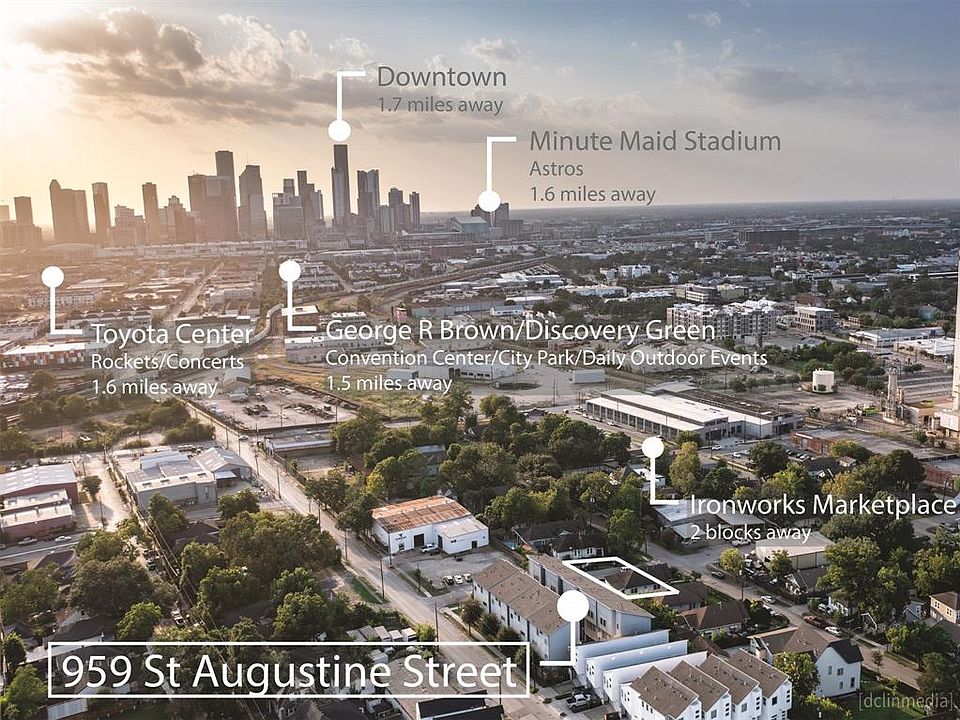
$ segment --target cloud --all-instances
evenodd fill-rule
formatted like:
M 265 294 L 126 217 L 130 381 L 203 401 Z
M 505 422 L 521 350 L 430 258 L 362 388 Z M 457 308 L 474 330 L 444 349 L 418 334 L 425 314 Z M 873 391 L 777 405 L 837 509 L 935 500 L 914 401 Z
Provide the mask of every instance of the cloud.
M 556 73 L 558 77 L 564 78 L 572 76 L 575 72 L 575 68 L 569 65 L 557 66 Z
M 362 62 L 370 59 L 371 49 L 369 45 L 354 37 L 341 37 L 329 44 L 329 50 L 338 55 L 344 56 L 352 60 Z
M 302 55 L 310 55 L 313 51 L 313 47 L 311 42 L 305 32 L 301 30 L 293 30 L 288 33 L 287 44 L 295 53 Z
M 424 62 L 428 70 L 435 71 L 445 71 L 450 67 L 443 55 L 439 54 L 436 54 L 429 58 Z
M 738 68 L 727 75 L 724 86 L 748 106 L 759 106 L 816 100 L 847 101 L 879 103 L 887 112 L 954 112 L 960 100 L 960 92 L 954 83 L 939 81 L 916 82 L 885 79 L 877 81 L 848 78 L 803 77 L 795 70 L 751 66 Z
M 736 58 L 737 53 L 734 41 L 730 38 L 726 38 L 721 43 L 720 61 L 726 61 Z
M 216 55 L 205 50 L 198 35 L 181 25 L 161 23 L 139 9 L 114 9 L 99 15 L 81 11 L 41 25 L 26 26 L 18 38 L 56 59 L 78 98 L 110 104 L 115 111 L 137 114 L 151 122 L 168 122 L 173 119 L 230 120 L 247 123 L 323 124 L 334 101 L 334 69 L 297 70 L 290 60 L 310 55 L 313 46 L 305 33 L 295 30 L 285 35 L 256 17 L 225 14 L 218 18 L 227 33 L 227 49 Z M 351 85 L 351 103 L 372 105 L 377 94 L 374 82 L 356 82 Z M 355 56 L 370 49 L 356 38 L 342 38 L 333 45 Z
M 722 24 L 722 19 L 718 12 L 713 11 L 702 13 L 692 13 L 688 15 L 688 19 L 701 24 L 712 29 L 719 29 Z
M 517 42 L 512 40 L 505 40 L 501 38 L 493 39 L 482 38 L 478 41 L 469 41 L 464 45 L 463 50 L 466 54 L 491 66 L 518 65 L 527 59 L 527 54 Z

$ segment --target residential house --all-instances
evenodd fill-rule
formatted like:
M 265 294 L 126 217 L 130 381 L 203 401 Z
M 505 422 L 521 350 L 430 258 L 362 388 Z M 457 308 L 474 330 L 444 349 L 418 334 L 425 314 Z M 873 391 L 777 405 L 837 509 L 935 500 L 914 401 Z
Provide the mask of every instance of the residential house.
M 750 619 L 745 604 L 739 600 L 710 604 L 681 612 L 679 616 L 692 630 L 702 633 L 712 633 L 719 632 L 734 633 L 742 631 Z
M 958 620 L 958 608 L 960 608 L 960 594 L 956 591 L 948 591 L 930 596 L 930 612 L 931 618 L 938 620 L 944 620 L 955 625 L 960 624 L 960 620 Z
M 847 638 L 838 638 L 806 625 L 792 626 L 751 636 L 751 646 L 758 655 L 772 663 L 776 656 L 785 653 L 808 653 L 816 663 L 820 682 L 814 693 L 822 697 L 834 697 L 846 695 L 859 691 L 863 659 L 860 648 Z

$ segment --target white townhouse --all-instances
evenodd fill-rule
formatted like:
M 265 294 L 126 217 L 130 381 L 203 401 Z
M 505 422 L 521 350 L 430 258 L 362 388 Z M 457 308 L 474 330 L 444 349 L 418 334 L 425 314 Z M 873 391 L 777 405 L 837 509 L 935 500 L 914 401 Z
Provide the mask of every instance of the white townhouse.
M 807 626 L 786 628 L 759 634 L 751 637 L 751 646 L 759 656 L 773 662 L 774 657 L 782 653 L 808 653 L 814 660 L 821 679 L 814 693 L 821 697 L 837 697 L 859 692 L 863 657 L 860 649 L 847 638 L 837 638 Z

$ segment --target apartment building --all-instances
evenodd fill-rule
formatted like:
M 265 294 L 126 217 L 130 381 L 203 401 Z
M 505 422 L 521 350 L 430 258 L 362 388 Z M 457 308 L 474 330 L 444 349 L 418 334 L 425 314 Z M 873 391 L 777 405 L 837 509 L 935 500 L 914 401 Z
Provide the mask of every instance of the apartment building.
M 670 326 L 695 327 L 703 330 L 703 337 L 714 340 L 741 340 L 746 337 L 775 334 L 780 312 L 774 302 L 763 299 L 732 303 L 722 306 L 688 303 L 680 303 L 667 309 L 667 321 Z
M 581 590 L 590 600 L 588 615 L 581 623 L 581 634 L 589 640 L 602 640 L 627 635 L 633 635 L 650 632 L 653 618 L 651 614 L 611 590 L 591 581 L 564 564 L 561 560 L 548 556 L 530 556 L 528 560 L 528 573 L 539 583 L 559 595 L 569 590 Z
M 483 605 L 486 611 L 498 617 L 502 625 L 509 627 L 519 634 L 522 641 L 529 642 L 533 650 L 541 660 L 568 660 L 570 652 L 570 625 L 559 616 L 556 606 L 558 595 L 506 560 L 498 560 L 473 577 L 473 597 Z

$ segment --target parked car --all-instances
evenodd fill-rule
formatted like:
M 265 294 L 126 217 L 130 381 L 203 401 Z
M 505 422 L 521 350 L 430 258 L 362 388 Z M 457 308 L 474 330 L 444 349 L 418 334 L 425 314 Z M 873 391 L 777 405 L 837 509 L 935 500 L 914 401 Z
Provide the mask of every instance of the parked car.
M 716 571 L 712 571 L 710 574 L 714 577 L 718 579 L 725 579 L 726 576 L 724 572 L 717 570 Z
M 835 626 L 827 626 L 824 630 L 828 633 L 837 637 L 843 637 L 843 632 L 839 627 Z
M 470 583 L 472 582 L 472 575 L 469 573 L 464 573 L 463 576 L 465 582 Z
M 19 546 L 28 546 L 34 544 L 38 542 L 36 538 L 31 537 L 22 538 L 18 543 Z
M 585 702 L 590 699 L 586 694 L 580 693 L 575 693 L 568 698 L 567 698 L 566 702 L 568 706 L 583 702 Z
M 464 579 L 462 575 L 458 574 L 454 576 L 454 583 L 458 585 L 463 584 L 464 584 Z
M 762 595 L 760 599 L 765 603 L 770 605 L 774 605 L 778 602 L 776 598 L 770 595 Z
M 454 579 L 452 575 L 447 575 L 442 578 L 445 585 L 453 585 L 454 583 Z
M 823 619 L 813 615 L 804 615 L 803 620 L 809 624 L 821 629 L 828 627 L 828 623 Z
M 68 535 L 62 535 L 55 538 L 55 542 L 58 543 L 68 542 L 72 540 L 72 536 Z
M 438 546 L 433 543 L 427 543 L 421 547 L 421 554 L 432 554 L 438 551 Z

